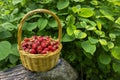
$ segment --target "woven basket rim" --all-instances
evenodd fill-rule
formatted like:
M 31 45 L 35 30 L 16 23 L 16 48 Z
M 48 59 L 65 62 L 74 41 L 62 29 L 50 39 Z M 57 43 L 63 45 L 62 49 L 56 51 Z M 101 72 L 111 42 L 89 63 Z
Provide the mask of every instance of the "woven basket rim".
M 25 55 L 25 56 L 28 56 L 32 58 L 46 58 L 55 55 L 55 54 L 59 54 L 62 48 L 62 44 L 60 43 L 60 44 L 57 50 L 53 52 L 49 52 L 47 54 L 31 54 L 31 53 L 27 52 L 24 51 L 24 50 L 19 50 L 19 51 L 21 55 Z M 20 49 L 18 48 L 18 49 Z M 18 46 L 19 47 L 19 46 Z

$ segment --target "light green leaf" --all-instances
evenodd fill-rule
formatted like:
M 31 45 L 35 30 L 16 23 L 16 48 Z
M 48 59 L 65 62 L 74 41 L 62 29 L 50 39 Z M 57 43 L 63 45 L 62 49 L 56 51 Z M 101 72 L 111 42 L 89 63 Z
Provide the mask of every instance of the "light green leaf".
M 12 0 L 13 5 L 15 5 L 22 2 L 22 0 Z
M 39 29 L 42 30 L 47 26 L 48 22 L 48 20 L 43 18 L 40 18 L 37 23 Z
M 14 25 L 11 23 L 7 22 L 3 24 L 2 23 L 2 27 L 9 31 L 11 31 L 17 28 L 18 27 Z
M 119 72 L 120 74 L 120 64 L 114 63 L 113 62 L 112 66 L 115 72 Z
M 83 22 L 80 22 L 81 27 L 84 28 L 88 25 L 87 24 L 85 21 L 81 21 Z
M 78 38 L 79 34 L 81 31 L 79 30 L 74 30 L 75 37 Z
M 93 16 L 94 15 L 94 11 L 92 9 L 88 8 L 81 8 L 78 13 L 79 16 L 87 18 Z
M 87 34 L 86 33 L 79 30 L 74 30 L 75 37 L 81 39 L 86 38 Z
M 6 58 L 9 54 L 11 50 L 11 44 L 7 41 L 1 41 L 0 44 L 0 61 Z
M 88 41 L 89 40 L 91 44 L 95 44 L 98 43 L 98 39 L 92 38 L 93 37 L 88 37 Z
M 100 53 L 99 60 L 100 62 L 105 65 L 109 64 L 111 61 L 111 57 L 109 55 L 101 54 Z
M 101 31 L 102 27 L 102 25 L 100 21 L 97 21 L 97 26 L 100 31 Z
M 110 20 L 113 21 L 115 20 L 113 16 L 114 15 L 111 15 L 110 11 L 106 9 L 100 9 L 100 11 L 104 16 L 105 17 Z
M 67 27 L 67 33 L 68 35 L 72 35 L 74 32 L 75 29 L 76 31 L 76 26 L 72 25 L 69 27 Z
M 115 39 L 116 37 L 117 36 L 113 33 L 110 33 L 109 36 L 111 39 Z
M 69 6 L 69 0 L 59 0 L 57 3 L 57 8 L 60 10 L 65 8 Z
M 84 32 L 80 31 L 79 35 L 78 33 L 78 38 L 81 39 L 83 39 L 87 37 L 87 34 Z
M 108 42 L 107 45 L 109 49 L 112 49 L 114 47 L 114 43 L 112 42 Z
M 67 16 L 66 20 L 67 22 L 68 27 L 69 26 L 74 24 L 75 22 L 75 17 L 73 15 L 68 15 L 70 16 Z
M 99 1 L 95 0 L 91 0 L 93 1 L 89 2 L 93 5 L 98 5 Z
M 120 17 L 118 17 L 118 19 L 114 22 L 120 25 Z
M 75 13 L 79 12 L 80 6 L 81 5 L 77 5 L 77 6 L 72 7 L 72 11 Z
M 94 30 L 96 34 L 100 36 L 101 37 L 105 37 L 105 32 L 98 30 Z
M 107 45 L 107 41 L 104 39 L 99 39 L 100 44 L 103 45 Z
M 21 3 L 22 7 L 23 6 L 26 4 L 27 0 L 22 0 Z
M 91 44 L 89 41 L 85 41 L 81 43 L 81 45 L 84 50 L 92 55 L 93 55 L 96 50 L 96 45 Z
M 74 36 L 70 36 L 67 34 L 65 34 L 62 39 L 62 42 L 69 42 L 74 40 L 76 38 Z
M 84 28 L 87 28 L 85 29 L 89 31 L 92 30 L 96 30 L 96 27 L 88 25 Z
M 120 60 L 120 47 L 116 46 L 117 47 L 112 48 L 111 53 L 113 57 L 119 60 Z
M 57 27 L 57 23 L 56 20 L 50 20 L 48 23 L 49 26 L 55 28 L 53 27 Z

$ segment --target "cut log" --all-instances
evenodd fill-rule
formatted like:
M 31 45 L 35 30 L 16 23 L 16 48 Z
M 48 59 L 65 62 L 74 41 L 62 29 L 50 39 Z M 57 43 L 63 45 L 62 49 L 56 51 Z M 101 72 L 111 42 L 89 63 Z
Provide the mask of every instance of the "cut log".
M 0 80 L 77 80 L 78 76 L 77 72 L 70 66 L 68 62 L 67 63 L 64 59 L 60 59 L 57 66 L 56 66 L 52 69 L 46 72 L 32 72 L 26 69 L 21 65 L 23 64 L 18 65 L 13 68 L 11 68 L 5 71 L 1 71 L 0 74 Z

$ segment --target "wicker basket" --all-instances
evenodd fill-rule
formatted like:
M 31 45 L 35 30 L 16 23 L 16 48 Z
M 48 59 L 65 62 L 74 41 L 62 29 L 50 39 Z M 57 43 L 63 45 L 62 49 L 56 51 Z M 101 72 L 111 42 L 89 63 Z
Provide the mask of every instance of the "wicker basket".
M 19 26 L 18 27 L 18 50 L 20 54 L 21 61 L 24 67 L 32 71 L 47 71 L 53 68 L 54 67 L 55 67 L 58 62 L 60 54 L 60 52 L 62 48 L 61 40 L 62 30 L 59 18 L 52 12 L 48 10 L 44 9 L 38 9 L 31 11 L 26 14 L 22 19 L 20 22 Z M 58 37 L 59 43 L 59 47 L 56 51 L 52 52 L 50 52 L 46 54 L 42 55 L 44 54 L 31 54 L 22 50 L 21 45 L 21 39 L 22 31 L 22 27 L 27 17 L 33 14 L 38 13 L 42 13 L 40 12 L 45 13 L 52 15 L 54 17 L 58 24 L 58 30 L 59 28 L 58 34 L 59 32 Z

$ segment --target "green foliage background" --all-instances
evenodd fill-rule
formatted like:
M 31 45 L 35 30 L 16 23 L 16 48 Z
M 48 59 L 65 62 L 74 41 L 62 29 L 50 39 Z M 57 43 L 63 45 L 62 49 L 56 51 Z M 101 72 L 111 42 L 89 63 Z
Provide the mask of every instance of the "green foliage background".
M 68 61 L 78 72 L 81 80 L 119 80 L 120 76 L 120 41 L 119 43 L 120 37 L 120 14 L 119 16 L 120 10 L 120 0 L 4 0 L 0 1 L 0 70 L 3 70 L 14 66 L 18 64 L 20 64 L 19 54 L 17 48 L 17 30 L 19 22 L 24 15 L 28 12 L 35 9 L 42 8 L 50 10 L 53 12 L 60 18 L 62 26 L 63 32 L 62 39 L 63 47 L 61 57 L 62 57 Z M 24 24 L 23 29 L 23 33 L 22 37 L 29 37 L 33 35 L 49 35 L 55 38 L 57 38 L 58 30 L 56 21 L 49 15 L 45 14 L 36 14 L 34 15 L 29 17 Z

